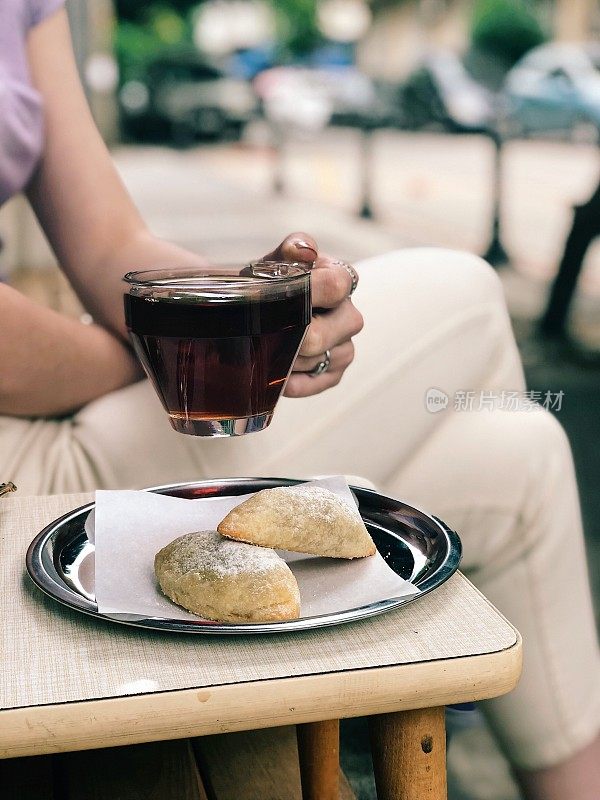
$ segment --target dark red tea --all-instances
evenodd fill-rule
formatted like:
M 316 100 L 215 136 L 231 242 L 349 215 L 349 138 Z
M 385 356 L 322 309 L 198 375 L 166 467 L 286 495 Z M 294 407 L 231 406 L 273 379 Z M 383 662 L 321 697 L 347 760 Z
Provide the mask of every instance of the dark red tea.
M 187 433 L 204 433 L 201 422 L 247 418 L 272 413 L 286 380 L 310 320 L 310 297 L 306 284 L 288 287 L 271 297 L 250 298 L 246 297 L 227 298 L 167 297 L 125 295 L 125 316 L 135 350 L 164 405 L 176 430 Z

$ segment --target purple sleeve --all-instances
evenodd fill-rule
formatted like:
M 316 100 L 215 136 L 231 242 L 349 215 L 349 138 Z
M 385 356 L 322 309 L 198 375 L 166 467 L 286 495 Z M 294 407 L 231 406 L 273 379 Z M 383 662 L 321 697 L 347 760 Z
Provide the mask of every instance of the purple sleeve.
M 64 5 L 65 0 L 29 0 L 30 18 L 30 27 L 37 25 L 47 17 Z

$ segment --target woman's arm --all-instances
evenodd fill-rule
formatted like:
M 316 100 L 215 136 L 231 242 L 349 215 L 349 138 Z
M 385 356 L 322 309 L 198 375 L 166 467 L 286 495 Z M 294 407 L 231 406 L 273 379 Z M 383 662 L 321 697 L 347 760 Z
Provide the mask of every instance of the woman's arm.
M 123 185 L 91 117 L 75 66 L 66 12 L 62 9 L 31 30 L 28 41 L 28 55 L 33 82 L 42 95 L 45 107 L 46 141 L 44 155 L 28 191 L 28 196 L 63 269 L 86 308 L 98 322 L 125 337 L 121 276 L 129 270 L 168 265 L 192 266 L 203 262 L 200 257 L 155 237 L 147 229 Z
M 28 52 L 33 81 L 43 96 L 46 114 L 46 146 L 44 156 L 29 189 L 30 200 L 64 270 L 83 303 L 97 321 L 119 335 L 125 337 L 121 276 L 129 270 L 166 266 L 192 266 L 206 263 L 200 256 L 154 237 L 147 229 L 120 180 L 104 144 L 92 120 L 79 80 L 73 56 L 66 12 L 59 11 L 34 28 L 29 35 Z M 311 282 L 313 306 L 329 310 L 313 319 L 286 389 L 287 394 L 297 397 L 314 394 L 337 384 L 354 357 L 351 339 L 362 328 L 362 317 L 348 298 L 353 280 L 336 259 L 318 254 L 315 243 L 304 234 L 292 234 L 270 256 L 275 258 L 315 262 Z M 331 351 L 331 367 L 326 373 L 313 377 L 303 374 L 321 361 L 326 350 Z
M 0 317 L 2 324 L 0 339 L 0 413 L 18 416 L 55 416 L 73 411 L 99 396 L 133 382 L 141 377 L 138 363 L 126 346 L 110 333 L 96 325 L 86 325 L 32 302 L 10 287 L 0 284 Z

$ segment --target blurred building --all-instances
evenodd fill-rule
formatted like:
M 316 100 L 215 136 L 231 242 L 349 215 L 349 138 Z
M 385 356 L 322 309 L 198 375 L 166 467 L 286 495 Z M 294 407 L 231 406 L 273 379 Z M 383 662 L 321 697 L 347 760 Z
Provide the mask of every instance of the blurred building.
M 598 33 L 600 25 L 600 11 L 596 0 L 556 0 L 554 20 L 555 20 L 554 32 L 557 39 L 571 41 L 582 41 L 587 40 Z
M 475 0 L 407 0 L 396 4 L 388 2 L 375 16 L 370 30 L 363 40 L 358 51 L 359 62 L 365 71 L 374 76 L 388 80 L 402 79 L 408 74 L 425 51 L 433 46 L 446 48 L 461 52 L 468 48 L 471 23 Z M 550 36 L 560 40 L 585 41 L 600 34 L 600 4 L 595 0 L 530 0 L 526 4 L 539 16 Z
M 358 63 L 366 72 L 374 77 L 392 81 L 403 78 L 410 73 L 427 48 L 434 44 L 446 46 L 454 50 L 465 50 L 468 40 L 469 20 L 472 3 L 468 0 L 457 0 L 449 3 L 444 0 L 411 0 L 395 6 L 391 4 L 376 14 L 370 29 L 358 48 Z

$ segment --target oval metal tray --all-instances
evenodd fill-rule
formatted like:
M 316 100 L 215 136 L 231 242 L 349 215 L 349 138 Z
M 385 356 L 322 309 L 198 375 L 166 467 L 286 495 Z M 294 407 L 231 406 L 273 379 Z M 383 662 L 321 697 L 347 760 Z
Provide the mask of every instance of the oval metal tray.
M 206 620 L 182 621 L 158 617 L 112 616 L 98 613 L 94 595 L 93 546 L 86 534 L 85 523 L 94 503 L 74 509 L 44 528 L 31 543 L 26 556 L 27 570 L 34 583 L 45 593 L 68 607 L 96 617 L 139 627 L 172 632 L 215 634 L 249 634 L 306 630 L 358 620 L 397 608 L 440 586 L 456 571 L 461 557 L 460 538 L 440 520 L 402 502 L 370 490 L 352 486 L 363 519 L 380 553 L 395 572 L 418 587 L 420 593 L 386 600 L 338 613 L 270 623 L 226 624 Z M 278 478 L 237 478 L 167 485 L 146 490 L 187 499 L 246 494 L 277 486 L 294 485 L 302 481 Z

